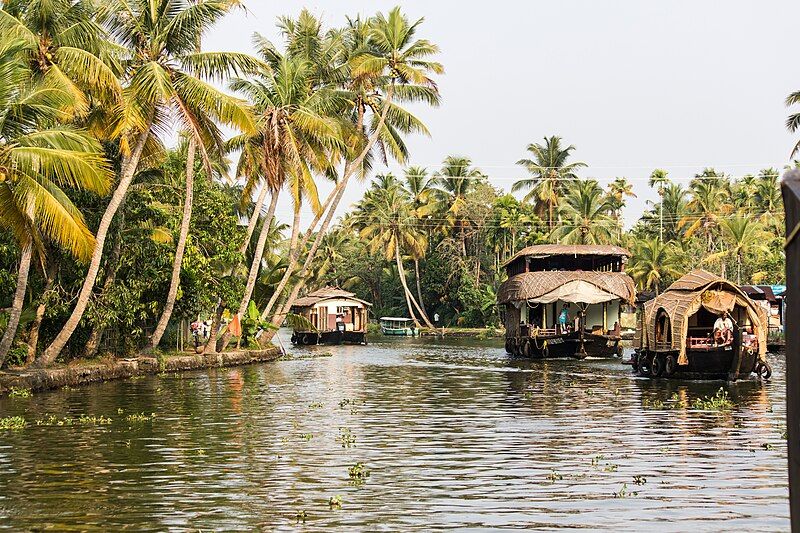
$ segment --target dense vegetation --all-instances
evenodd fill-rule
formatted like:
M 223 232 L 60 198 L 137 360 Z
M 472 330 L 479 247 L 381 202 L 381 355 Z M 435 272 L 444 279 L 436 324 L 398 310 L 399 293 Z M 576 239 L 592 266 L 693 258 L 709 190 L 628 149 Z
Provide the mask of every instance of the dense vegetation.
M 237 313 L 248 321 L 246 331 L 282 324 L 294 300 L 307 290 L 329 284 L 351 289 L 375 304 L 375 314 L 409 314 L 428 325 L 481 326 L 496 323 L 495 292 L 503 279 L 502 264 L 523 246 L 542 242 L 623 244 L 634 252 L 628 268 L 642 289 L 661 290 L 678 275 L 699 264 L 738 281 L 777 282 L 783 277 L 782 220 L 777 169 L 734 178 L 706 168 L 684 186 L 656 170 L 649 181 L 660 197 L 628 230 L 621 212 L 635 188 L 623 177 L 604 187 L 588 177 L 592 171 L 557 136 L 529 145 L 519 165 L 521 180 L 512 188 L 521 198 L 496 189 L 467 156 L 448 156 L 437 170 L 412 166 L 406 136 L 429 133 L 423 123 L 407 109 L 408 104 L 439 105 L 437 46 L 419 36 L 423 21 L 411 21 L 398 9 L 328 28 L 308 12 L 278 21 L 284 41 L 277 45 L 255 34 L 254 55 L 203 51 L 202 36 L 240 3 L 234 0 L 8 0 L 0 2 L 0 310 L 0 365 L 49 364 L 108 351 L 127 353 L 173 345 L 178 322 L 202 317 L 215 321 L 206 351 L 256 340 L 235 338 L 215 326 Z M 406 169 L 402 176 L 378 174 L 358 204 L 338 222 L 333 217 L 347 189 L 391 159 Z M 295 211 L 290 225 L 279 224 L 273 216 L 280 194 L 289 196 Z M 334 186 L 327 197 L 319 196 L 318 184 L 328 179 Z M 314 220 L 301 220 L 303 205 L 310 206 Z M 235 132 L 225 139 L 222 127 Z

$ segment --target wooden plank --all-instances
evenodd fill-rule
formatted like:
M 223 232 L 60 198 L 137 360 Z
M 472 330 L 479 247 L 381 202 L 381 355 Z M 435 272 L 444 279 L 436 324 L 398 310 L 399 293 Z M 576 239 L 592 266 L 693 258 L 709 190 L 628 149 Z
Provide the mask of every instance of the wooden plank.
M 786 345 L 785 349 L 786 367 L 788 452 L 791 526 L 793 532 L 800 532 L 800 312 L 796 309 L 792 312 L 787 314 L 785 323 Z M 786 231 L 787 239 L 786 256 L 787 302 L 800 302 L 800 237 L 795 229 L 800 223 L 800 170 L 794 169 L 784 175 L 782 186 L 786 223 Z

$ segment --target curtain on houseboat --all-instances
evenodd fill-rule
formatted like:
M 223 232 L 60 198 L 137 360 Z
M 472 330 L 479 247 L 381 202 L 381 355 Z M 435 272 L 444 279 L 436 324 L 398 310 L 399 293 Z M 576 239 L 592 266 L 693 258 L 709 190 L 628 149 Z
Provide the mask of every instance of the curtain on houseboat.
M 573 280 L 562 285 L 556 289 L 539 297 L 527 300 L 530 303 L 541 303 L 546 304 L 560 301 L 572 303 L 597 304 L 616 300 L 620 297 L 605 291 L 593 284 L 582 280 Z

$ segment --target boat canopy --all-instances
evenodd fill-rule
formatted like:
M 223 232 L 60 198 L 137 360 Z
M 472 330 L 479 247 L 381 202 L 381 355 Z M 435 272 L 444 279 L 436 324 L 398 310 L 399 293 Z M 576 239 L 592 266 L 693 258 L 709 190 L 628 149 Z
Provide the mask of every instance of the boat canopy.
M 619 300 L 634 305 L 635 289 L 632 279 L 623 272 L 565 271 L 538 271 L 524 273 L 514 276 L 502 284 L 498 293 L 498 302 L 502 304 L 510 303 L 519 308 L 523 302 L 547 304 L 558 301 L 573 303 L 595 304 Z
M 732 312 L 736 306 L 744 308 L 750 321 L 756 328 L 759 346 L 759 358 L 764 360 L 767 348 L 767 321 L 762 309 L 758 306 L 736 285 L 704 270 L 695 270 L 684 276 L 671 285 L 667 290 L 656 298 L 645 303 L 645 313 L 646 335 L 642 339 L 649 346 L 656 347 L 656 321 L 661 312 L 666 313 L 670 320 L 671 330 L 671 349 L 679 352 L 678 364 L 688 364 L 685 339 L 688 333 L 689 319 L 703 308 L 715 315 L 720 315 L 724 312 Z
M 378 320 L 388 322 L 412 322 L 412 319 L 408 318 L 392 317 L 382 317 Z

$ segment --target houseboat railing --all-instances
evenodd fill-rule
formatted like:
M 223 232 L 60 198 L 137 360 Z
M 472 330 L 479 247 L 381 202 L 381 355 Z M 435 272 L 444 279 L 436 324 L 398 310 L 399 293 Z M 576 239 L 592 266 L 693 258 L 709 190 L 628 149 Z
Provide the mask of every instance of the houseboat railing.
M 800 313 L 787 313 L 785 323 L 786 346 L 785 350 L 786 368 L 788 452 L 791 528 L 793 532 L 800 533 Z M 782 183 L 782 192 L 785 212 L 786 234 L 785 252 L 787 289 L 786 296 L 788 302 L 800 302 L 800 234 L 800 180 L 800 170 L 794 168 L 785 174 Z

